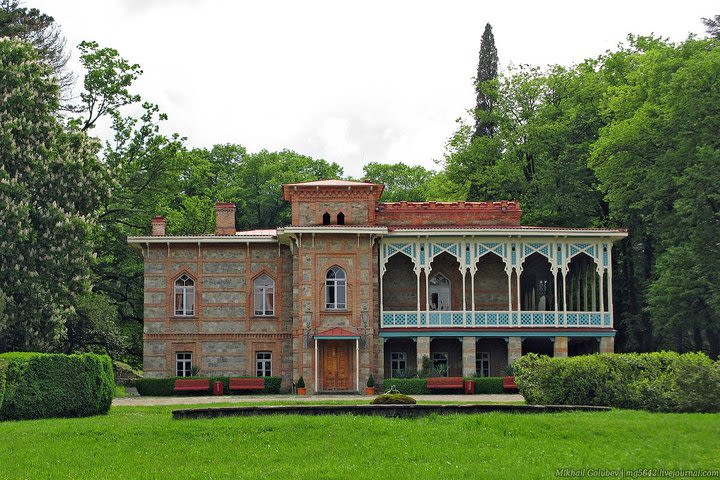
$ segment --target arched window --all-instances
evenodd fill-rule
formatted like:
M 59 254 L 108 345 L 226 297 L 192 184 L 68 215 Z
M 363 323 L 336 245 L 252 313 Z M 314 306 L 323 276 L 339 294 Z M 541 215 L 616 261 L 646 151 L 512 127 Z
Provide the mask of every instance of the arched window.
M 340 225 L 344 225 L 345 223 L 345 217 L 344 213 L 340 212 L 337 216 L 337 224 Z
M 175 310 L 175 316 L 194 316 L 195 298 L 195 288 L 193 279 L 186 274 L 184 274 L 176 280 L 174 284 Z
M 255 279 L 253 283 L 254 293 L 254 314 L 257 316 L 274 316 L 274 295 L 275 283 L 273 279 L 266 274 L 262 274 Z
M 448 278 L 439 273 L 430 278 L 429 283 L 430 310 L 451 310 L 451 284 Z
M 326 296 L 326 309 L 335 310 L 342 310 L 346 309 L 347 291 L 346 278 L 346 274 L 344 270 L 337 266 L 333 266 L 326 274 L 326 284 L 325 288 Z
M 323 225 L 330 225 L 330 221 L 331 217 L 329 213 L 327 212 L 326 211 L 323 215 Z

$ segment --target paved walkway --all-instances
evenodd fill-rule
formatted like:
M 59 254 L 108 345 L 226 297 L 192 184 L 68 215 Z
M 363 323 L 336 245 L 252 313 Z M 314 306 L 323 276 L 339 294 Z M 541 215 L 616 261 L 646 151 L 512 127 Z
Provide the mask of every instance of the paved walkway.
M 138 397 L 114 398 L 112 406 L 148 406 L 229 403 L 250 402 L 271 402 L 294 401 L 311 403 L 317 401 L 324 401 L 331 400 L 344 401 L 351 400 L 356 401 L 369 402 L 370 397 L 361 395 L 316 395 L 308 396 L 286 395 L 253 395 L 231 396 L 193 396 L 171 397 Z M 476 395 L 413 395 L 419 402 L 426 401 L 436 401 L 454 403 L 521 402 L 525 399 L 519 394 L 478 394 Z

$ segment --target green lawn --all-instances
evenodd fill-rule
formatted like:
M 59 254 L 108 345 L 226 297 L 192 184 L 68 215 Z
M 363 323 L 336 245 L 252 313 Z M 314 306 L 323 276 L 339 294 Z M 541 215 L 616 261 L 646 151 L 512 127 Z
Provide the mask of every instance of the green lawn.
M 114 407 L 108 416 L 79 419 L 61 419 L 0 423 L 0 478 L 284 478 L 493 478 L 553 478 L 556 468 L 720 468 L 720 414 L 655 414 L 633 411 L 544 414 L 499 414 L 437 416 L 408 420 L 373 417 L 333 416 L 318 417 L 292 416 L 232 418 L 172 421 L 170 413 L 175 407 Z

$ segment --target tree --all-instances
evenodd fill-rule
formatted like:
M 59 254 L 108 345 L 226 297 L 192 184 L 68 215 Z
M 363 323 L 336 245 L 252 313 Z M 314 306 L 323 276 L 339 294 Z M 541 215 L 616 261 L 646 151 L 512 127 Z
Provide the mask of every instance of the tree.
M 28 9 L 20 6 L 19 0 L 0 0 L 0 37 L 8 37 L 29 42 L 37 49 L 40 59 L 52 68 L 62 91 L 68 93 L 74 84 L 75 77 L 67 67 L 70 55 L 66 50 L 66 41 L 53 17 L 43 13 L 35 8 Z
M 392 164 L 370 163 L 363 167 L 364 178 L 372 182 L 385 184 L 385 188 L 381 199 L 388 202 L 405 201 L 416 201 L 437 200 L 437 198 L 431 198 L 428 190 L 435 173 L 420 166 L 409 166 L 402 163 Z
M 89 289 L 92 251 L 87 235 L 95 218 L 95 211 L 108 193 L 106 171 L 96 157 L 100 146 L 71 124 L 65 124 L 59 117 L 59 86 L 52 77 L 52 71 L 30 44 L 5 38 L 0 41 L 0 62 L 4 67 L 0 82 L 0 150 L 4 153 L 0 168 L 0 250 L 0 284 L 3 290 L 4 322 L 0 331 L 0 350 L 56 350 L 62 348 L 66 321 L 73 315 L 77 299 Z
M 706 32 L 712 37 L 717 38 L 715 39 L 720 39 L 720 15 L 715 15 L 714 17 L 708 18 L 702 18 L 702 21 L 706 28 Z
M 473 135 L 473 139 L 480 137 L 493 137 L 496 127 L 496 122 L 492 115 L 494 106 L 497 99 L 497 94 L 496 81 L 498 77 L 498 55 L 491 24 L 487 23 L 484 30 L 481 40 L 477 73 L 475 81 L 476 90 L 475 127 Z

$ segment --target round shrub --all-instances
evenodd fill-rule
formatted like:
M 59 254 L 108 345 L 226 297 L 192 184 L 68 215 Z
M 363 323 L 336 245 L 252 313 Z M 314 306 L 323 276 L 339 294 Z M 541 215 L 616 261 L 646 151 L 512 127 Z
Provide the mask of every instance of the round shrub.
M 69 355 L 20 352 L 0 354 L 0 361 L 6 364 L 4 399 L 0 408 L 0 419 L 7 420 L 60 417 L 81 417 L 108 413 L 110 408 L 115 388 L 112 363 L 108 356 L 92 354 Z
M 398 393 L 396 394 L 385 394 L 377 396 L 376 398 L 372 400 L 371 404 L 394 404 L 398 405 L 409 404 L 417 404 L 416 400 L 412 397 L 402 394 Z

